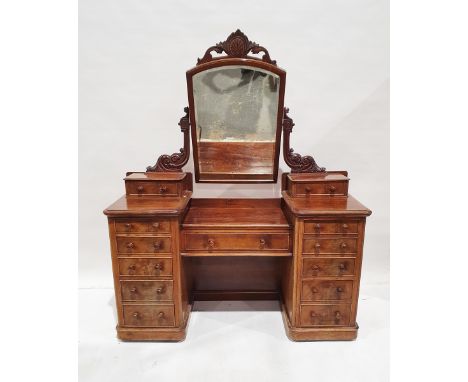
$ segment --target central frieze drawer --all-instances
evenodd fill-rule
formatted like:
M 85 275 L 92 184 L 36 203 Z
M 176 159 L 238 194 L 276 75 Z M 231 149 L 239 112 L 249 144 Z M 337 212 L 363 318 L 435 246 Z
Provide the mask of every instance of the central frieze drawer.
M 288 251 L 290 247 L 289 242 L 289 233 L 201 233 L 194 233 L 184 232 L 184 249 L 187 251 L 222 251 L 226 250 L 233 251 Z
M 124 324 L 128 326 L 157 327 L 172 327 L 175 325 L 174 312 L 174 305 L 124 305 L 123 308 Z
M 357 239 L 345 238 L 332 238 L 334 239 L 322 238 L 309 237 L 304 239 L 303 249 L 303 253 L 306 254 L 320 255 L 327 254 L 356 254 L 357 246 Z
M 302 301 L 336 300 L 345 301 L 351 300 L 353 289 L 353 281 L 335 280 L 311 280 L 307 281 L 303 281 L 301 297 Z
M 301 305 L 300 312 L 300 318 L 301 326 L 349 326 L 351 305 L 347 304 L 335 304 L 333 305 Z
M 124 254 L 128 255 L 135 254 L 143 254 L 166 253 L 171 253 L 171 237 L 135 237 L 121 236 L 117 238 L 117 247 L 119 254 Z
M 121 281 L 122 299 L 125 301 L 172 301 L 173 295 L 173 281 L 135 281 L 131 280 L 129 281 Z

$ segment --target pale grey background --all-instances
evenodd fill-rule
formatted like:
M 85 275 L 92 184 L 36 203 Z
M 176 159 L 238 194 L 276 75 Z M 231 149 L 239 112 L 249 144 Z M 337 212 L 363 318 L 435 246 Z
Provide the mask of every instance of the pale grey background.
M 389 9 L 388 0 L 218 1 L 81 0 L 79 4 L 79 162 L 80 380 L 97 382 L 138 380 L 191 381 L 297 381 L 310 376 L 322 381 L 388 381 L 389 179 Z M 285 336 L 279 312 L 246 303 L 232 313 L 230 303 L 222 304 L 212 312 L 193 312 L 187 339 L 181 343 L 119 343 L 115 338 L 115 307 L 106 219 L 101 211 L 124 193 L 123 177 L 127 170 L 142 171 L 162 154 L 176 152 L 182 144 L 182 136 L 177 124 L 187 103 L 185 71 L 192 67 L 209 46 L 223 40 L 238 27 L 251 39 L 266 47 L 272 56 L 287 73 L 285 102 L 296 125 L 291 138 L 294 149 L 301 154 L 312 154 L 320 165 L 332 170 L 348 169 L 351 179 L 349 192 L 374 211 L 367 224 L 358 319 L 361 329 L 355 342 L 292 343 Z M 279 185 L 223 185 L 195 184 L 195 197 L 279 197 Z M 281 158 L 280 170 L 289 171 Z M 192 162 L 184 170 L 193 171 Z

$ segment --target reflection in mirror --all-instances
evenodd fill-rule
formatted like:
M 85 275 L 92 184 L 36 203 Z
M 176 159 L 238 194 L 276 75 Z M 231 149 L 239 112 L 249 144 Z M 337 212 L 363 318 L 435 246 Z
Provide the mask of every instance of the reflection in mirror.
M 243 177 L 248 180 L 250 175 L 263 175 L 263 179 L 272 179 L 274 165 L 280 80 L 278 75 L 258 68 L 235 65 L 215 68 L 198 73 L 193 76 L 193 90 L 195 109 L 196 133 L 200 179 L 216 179 L 218 174 L 220 178 L 236 174 L 235 178 Z

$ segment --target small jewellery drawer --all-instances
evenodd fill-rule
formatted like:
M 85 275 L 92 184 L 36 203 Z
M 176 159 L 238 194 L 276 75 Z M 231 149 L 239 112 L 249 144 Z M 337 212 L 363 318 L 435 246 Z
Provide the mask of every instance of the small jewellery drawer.
M 335 304 L 333 305 L 301 305 L 300 314 L 300 318 L 301 326 L 349 326 L 351 305 L 349 304 Z
M 148 195 L 171 196 L 176 196 L 179 194 L 178 189 L 179 184 L 174 182 L 145 181 L 134 181 L 130 182 L 126 182 L 127 194 L 134 195 Z
M 319 235 L 334 234 L 357 234 L 358 230 L 358 223 L 355 221 L 304 221 L 304 233 L 311 234 Z
M 308 237 L 304 238 L 303 247 L 303 253 L 306 254 L 320 255 L 335 254 L 335 255 L 340 254 L 355 254 L 357 247 L 357 239 L 347 238 L 322 238 Z
M 119 236 L 116 238 L 117 242 L 117 247 L 119 254 L 124 254 L 128 255 L 135 254 L 143 254 L 166 253 L 171 253 L 171 237 L 133 237 Z
M 119 264 L 119 274 L 122 276 L 172 276 L 172 258 L 121 258 L 118 260 Z
M 123 308 L 124 324 L 127 326 L 158 327 L 171 327 L 175 325 L 174 312 L 174 305 L 124 305 Z
M 302 276 L 305 278 L 311 277 L 332 276 L 338 277 L 345 276 L 354 276 L 355 262 L 354 258 L 321 259 L 313 258 L 303 258 L 302 272 Z
M 191 233 L 185 232 L 184 236 L 185 250 L 190 251 L 221 251 L 225 250 L 242 251 L 250 250 L 255 251 L 285 251 L 289 250 L 289 233 Z
M 115 222 L 115 228 L 117 233 L 170 233 L 170 222 L 162 220 L 149 220 L 135 221 L 119 220 Z
M 293 192 L 294 196 L 322 195 L 347 195 L 347 183 L 341 182 L 325 182 L 323 183 L 296 183 L 293 187 L 294 191 Z
M 172 301 L 173 295 L 173 281 L 139 281 L 127 280 L 125 281 L 121 281 L 122 301 Z
M 353 281 L 343 280 L 310 280 L 302 282 L 302 292 L 301 297 L 302 301 L 312 301 L 331 300 L 350 301 L 352 297 L 353 287 Z

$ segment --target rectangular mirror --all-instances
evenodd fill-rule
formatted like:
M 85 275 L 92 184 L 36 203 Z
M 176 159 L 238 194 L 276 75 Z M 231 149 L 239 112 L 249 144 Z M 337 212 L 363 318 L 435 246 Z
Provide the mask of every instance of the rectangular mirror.
M 191 106 L 191 120 L 196 179 L 198 181 L 241 182 L 275 182 L 277 178 L 280 134 L 283 103 L 284 76 L 263 68 L 246 65 L 223 65 L 200 71 L 188 77 Z M 275 67 L 276 71 L 283 71 Z

